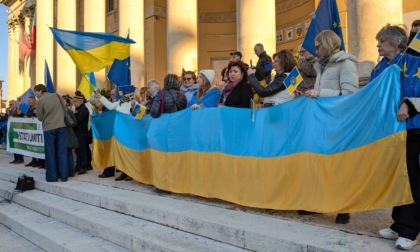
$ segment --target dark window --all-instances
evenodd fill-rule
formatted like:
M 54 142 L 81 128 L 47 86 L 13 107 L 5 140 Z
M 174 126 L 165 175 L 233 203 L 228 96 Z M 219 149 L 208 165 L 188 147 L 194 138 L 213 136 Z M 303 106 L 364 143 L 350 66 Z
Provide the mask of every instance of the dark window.
M 115 9 L 114 6 L 114 0 L 107 0 L 107 12 L 110 12 L 114 10 Z

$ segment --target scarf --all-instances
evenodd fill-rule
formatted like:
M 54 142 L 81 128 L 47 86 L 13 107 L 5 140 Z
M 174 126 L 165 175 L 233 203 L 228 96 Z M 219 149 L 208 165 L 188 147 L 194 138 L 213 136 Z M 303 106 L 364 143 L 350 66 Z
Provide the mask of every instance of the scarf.
M 242 79 L 240 79 L 234 82 L 230 81 L 226 84 L 226 85 L 223 91 L 222 97 L 223 95 L 222 103 L 220 104 L 224 105 L 227 98 L 232 91 Z

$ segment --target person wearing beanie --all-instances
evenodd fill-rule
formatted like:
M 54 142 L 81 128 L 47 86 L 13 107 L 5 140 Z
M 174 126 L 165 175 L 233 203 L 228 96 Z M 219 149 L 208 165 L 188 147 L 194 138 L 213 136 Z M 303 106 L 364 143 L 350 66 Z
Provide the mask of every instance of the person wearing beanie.
M 76 109 L 76 114 L 75 112 L 77 122 L 77 126 L 75 127 L 75 131 L 77 138 L 79 149 L 77 152 L 77 158 L 79 166 L 78 174 L 80 175 L 86 173 L 88 168 L 88 153 L 89 149 L 88 136 L 89 111 L 85 105 L 85 97 L 77 95 L 73 97 L 73 102 Z
M 190 101 L 193 94 L 199 87 L 199 85 L 197 82 L 196 84 L 197 80 L 195 73 L 192 71 L 186 71 L 183 75 L 183 83 L 180 88 L 180 91 L 184 93 L 187 99 L 187 103 Z
M 198 108 L 209 107 L 217 107 L 220 99 L 221 93 L 217 87 L 212 85 L 214 78 L 215 73 L 214 70 L 202 70 L 199 72 L 198 81 L 199 87 L 197 91 L 194 92 L 188 105 L 193 110 Z

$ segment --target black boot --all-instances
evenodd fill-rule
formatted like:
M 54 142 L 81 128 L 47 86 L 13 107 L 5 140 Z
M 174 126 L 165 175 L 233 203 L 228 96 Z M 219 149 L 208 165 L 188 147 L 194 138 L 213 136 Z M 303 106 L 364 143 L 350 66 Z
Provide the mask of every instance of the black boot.
M 115 181 L 119 181 L 123 180 L 127 178 L 127 175 L 125 173 L 121 172 L 121 173 L 116 179 L 115 177 Z
M 348 223 L 350 218 L 350 214 L 349 213 L 345 213 L 343 214 L 337 214 L 335 222 L 338 224 L 346 224 Z

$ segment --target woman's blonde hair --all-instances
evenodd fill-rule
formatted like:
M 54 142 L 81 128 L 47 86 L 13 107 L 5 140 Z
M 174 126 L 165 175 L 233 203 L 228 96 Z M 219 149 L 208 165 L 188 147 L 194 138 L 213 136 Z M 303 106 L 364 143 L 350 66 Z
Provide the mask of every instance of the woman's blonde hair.
M 341 40 L 338 35 L 334 32 L 330 30 L 325 30 L 321 32 L 316 36 L 315 41 L 321 44 L 323 48 L 325 48 L 327 51 L 328 55 L 332 55 L 334 51 L 336 51 L 340 49 L 341 44 Z
M 199 73 L 199 78 L 202 78 L 203 80 L 203 82 L 199 87 L 197 91 L 196 98 L 197 103 L 211 87 L 211 83 L 210 82 L 203 73 Z

